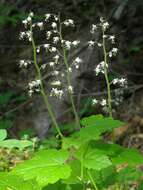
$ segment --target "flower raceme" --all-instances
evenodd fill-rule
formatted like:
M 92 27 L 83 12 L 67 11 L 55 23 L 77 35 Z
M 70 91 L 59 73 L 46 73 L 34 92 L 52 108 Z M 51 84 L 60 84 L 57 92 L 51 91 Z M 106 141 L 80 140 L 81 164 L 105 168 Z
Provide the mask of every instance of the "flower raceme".
M 51 89 L 48 95 L 61 99 L 67 91 L 70 95 L 74 93 L 74 89 L 72 85 L 71 78 L 72 73 L 74 68 L 78 70 L 83 62 L 82 58 L 78 56 L 78 57 L 74 58 L 70 65 L 68 62 L 68 56 L 70 52 L 73 48 L 77 48 L 80 44 L 80 40 L 72 40 L 74 41 L 64 39 L 62 35 L 62 27 L 73 27 L 76 25 L 72 19 L 67 19 L 61 22 L 60 19 L 57 15 L 51 14 L 45 14 L 45 18 L 44 21 L 37 22 L 33 19 L 34 15 L 31 11 L 26 19 L 22 22 L 26 30 L 21 32 L 19 38 L 24 40 L 27 39 L 30 43 L 34 37 L 34 33 L 37 28 L 45 32 L 45 39 L 46 43 L 42 44 L 36 44 L 36 57 L 41 51 L 45 50 L 47 53 L 51 54 L 51 58 L 48 63 L 44 63 L 39 66 L 40 71 L 42 76 L 43 70 L 47 69 L 51 72 L 52 80 L 49 84 L 51 85 Z M 97 24 L 93 24 L 90 31 L 92 38 L 87 43 L 89 48 L 94 48 L 96 45 L 103 53 L 103 58 L 97 66 L 96 64 L 94 71 L 97 78 L 101 74 L 105 75 L 106 82 L 107 86 L 108 96 L 107 100 L 105 99 L 99 100 L 93 99 L 93 105 L 100 103 L 101 106 L 105 107 L 111 107 L 110 103 L 114 101 L 111 99 L 110 84 L 117 85 L 123 88 L 123 87 L 127 86 L 127 80 L 124 78 L 116 78 L 109 82 L 108 74 L 110 67 L 110 63 L 115 56 L 117 55 L 118 51 L 117 47 L 115 47 L 115 40 L 116 42 L 115 36 L 108 33 L 109 24 L 104 18 L 100 18 L 100 22 Z M 41 87 L 40 81 L 39 77 L 38 80 L 33 80 L 29 83 L 28 87 L 29 91 L 29 95 L 31 95 L 35 92 L 39 92 Z M 28 60 L 21 60 L 19 64 L 20 68 L 21 67 L 27 68 L 32 62 Z M 97 42 L 95 33 L 100 30 L 101 32 L 101 38 Z M 65 67 L 65 69 L 59 69 L 59 65 L 61 67 Z M 48 28 L 46 27 L 48 22 Z

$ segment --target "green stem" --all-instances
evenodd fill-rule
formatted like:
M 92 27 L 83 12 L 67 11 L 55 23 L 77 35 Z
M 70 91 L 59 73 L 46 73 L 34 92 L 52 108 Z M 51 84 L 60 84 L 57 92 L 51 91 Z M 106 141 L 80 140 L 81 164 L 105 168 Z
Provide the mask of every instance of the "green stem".
M 110 82 L 108 76 L 108 72 L 107 68 L 108 62 L 107 58 L 106 45 L 104 35 L 105 35 L 104 30 L 104 28 L 102 28 L 102 32 L 103 42 L 102 41 L 103 45 L 104 61 L 104 73 L 106 81 L 107 88 L 108 98 L 108 106 L 109 116 L 112 117 L 112 99 L 111 95 Z
M 87 172 L 91 182 L 93 185 L 95 190 L 99 190 L 92 176 L 90 171 L 88 170 Z
M 35 42 L 33 36 L 32 25 L 30 29 L 31 33 L 31 39 L 33 51 L 33 56 L 35 68 L 36 68 L 37 76 L 40 81 L 40 91 L 44 101 L 49 114 L 54 125 L 60 137 L 63 138 L 63 136 L 60 129 L 58 125 L 54 114 L 51 106 L 49 102 L 48 96 L 47 96 L 45 92 L 44 87 L 42 80 L 42 78 L 39 66 L 38 65 L 37 60 L 36 47 Z
M 103 43 L 102 41 L 103 47 L 104 61 L 104 73 L 106 81 L 107 89 L 108 99 L 107 97 L 108 104 L 108 108 L 109 116 L 112 117 L 113 117 L 112 112 L 112 98 L 111 93 L 110 82 L 108 76 L 108 70 L 107 68 L 108 64 L 107 53 L 106 48 L 106 44 L 104 35 L 105 35 L 104 29 L 102 26 L 102 33 Z M 115 134 L 113 129 L 112 136 L 112 140 L 114 143 L 115 139 Z
M 70 86 L 72 86 L 71 82 L 71 78 L 69 70 L 69 66 L 67 58 L 67 52 L 65 48 L 63 47 L 62 46 L 63 55 L 64 63 L 66 67 L 67 73 L 66 77 L 67 77 L 68 88 Z M 76 108 L 75 106 L 73 97 L 72 92 L 71 92 L 68 90 L 69 97 L 72 105 L 73 112 L 74 114 L 77 127 L 80 128 L 80 124 L 79 117 L 77 113 Z M 59 23 L 60 25 L 59 33 L 60 37 L 60 40 L 63 41 L 62 34 L 62 28 L 61 23 Z

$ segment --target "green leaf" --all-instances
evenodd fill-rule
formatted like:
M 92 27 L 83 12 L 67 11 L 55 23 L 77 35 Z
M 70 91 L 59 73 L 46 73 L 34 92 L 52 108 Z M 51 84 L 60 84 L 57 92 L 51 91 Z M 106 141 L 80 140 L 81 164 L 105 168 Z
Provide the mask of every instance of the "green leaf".
M 102 115 L 94 115 L 89 117 L 88 117 L 81 120 L 82 125 L 86 127 L 82 128 L 81 128 L 79 132 L 75 132 L 71 137 L 65 138 L 64 138 L 62 142 L 63 142 L 63 148 L 66 149 L 73 146 L 73 147 L 77 148 L 81 146 L 83 144 L 92 140 L 96 140 L 100 139 L 102 134 L 106 132 L 108 132 L 115 128 L 119 127 L 124 124 L 121 121 L 115 120 L 114 119 L 109 117 L 104 119 Z
M 111 144 L 105 142 L 101 140 L 96 140 L 98 141 L 93 141 L 90 143 L 91 147 L 97 149 L 101 151 L 105 154 L 111 157 L 113 157 L 117 156 L 122 152 L 126 150 L 124 147 L 122 147 L 119 145 L 113 143 L 109 143 Z
M 71 172 L 71 170 L 69 166 L 65 163 L 69 156 L 68 152 L 63 150 L 60 150 L 58 151 L 54 149 L 50 149 L 52 150 L 43 150 L 36 153 L 34 157 L 30 160 L 28 160 L 21 164 L 16 167 L 12 172 L 13 174 L 23 176 L 23 177 L 25 180 L 36 179 L 37 182 L 43 187 L 49 184 L 52 184 L 56 182 L 60 179 L 65 179 L 69 177 Z
M 41 189 L 38 185 L 35 180 L 27 181 L 23 180 L 21 177 L 17 176 L 11 175 L 8 173 L 0 173 L 0 190 L 41 190 Z
M 132 167 L 127 167 L 119 171 L 118 176 L 118 182 L 121 184 L 127 184 L 131 182 L 132 183 L 138 181 L 140 181 L 141 180 L 143 176 L 143 172 L 142 171 Z
M 94 180 L 99 187 L 99 189 L 101 189 L 109 187 L 111 185 L 115 184 L 117 176 L 117 173 L 115 168 L 112 164 L 112 166 L 110 166 L 99 171 L 95 170 L 91 170 L 90 172 Z M 90 180 L 90 179 L 91 178 L 87 179 Z
M 135 166 L 138 165 L 143 164 L 143 157 L 137 150 L 133 149 L 124 149 L 126 150 L 122 152 L 117 156 L 112 158 L 112 162 L 117 165 L 123 164 L 127 164 L 131 166 Z
M 81 175 L 81 165 L 79 160 L 74 160 L 69 163 L 69 164 L 71 168 L 71 175 L 66 179 L 61 181 L 67 184 L 78 184 L 82 182 L 79 180 Z M 84 172 L 85 174 L 86 170 L 84 167 Z M 84 180 L 85 182 L 85 179 Z
M 110 131 L 115 128 L 121 127 L 123 124 L 124 123 L 118 120 L 116 120 L 110 117 L 105 118 L 101 115 L 92 115 L 92 116 L 82 119 L 81 122 L 82 125 L 88 127 L 96 127 L 98 132 L 99 130 L 102 133 L 108 131 Z
M 99 171 L 112 165 L 112 163 L 109 159 L 107 155 L 104 154 L 104 153 L 97 149 L 92 149 L 92 147 L 90 147 L 88 143 L 83 146 L 81 146 L 79 150 L 77 150 L 76 154 L 75 152 L 75 157 L 80 160 L 81 163 L 83 163 L 83 165 L 85 168 L 92 169 Z
M 7 136 L 7 131 L 4 129 L 0 129 L 0 141 L 3 141 Z
M 86 117 L 81 120 L 81 124 L 84 126 L 90 126 L 94 125 L 96 121 L 103 119 L 103 115 L 99 114 L 100 115 L 94 115 L 87 117 Z
M 89 169 L 94 169 L 98 171 L 99 171 L 112 165 L 112 164 L 108 157 L 104 154 L 97 150 L 91 150 L 89 151 L 88 151 L 84 157 L 83 163 L 84 167 L 85 167 Z
M 28 140 L 19 140 L 13 139 L 9 139 L 7 140 L 1 141 L 0 143 L 0 147 L 9 148 L 9 149 L 16 148 L 21 149 L 21 150 L 25 148 L 33 145 L 33 142 Z

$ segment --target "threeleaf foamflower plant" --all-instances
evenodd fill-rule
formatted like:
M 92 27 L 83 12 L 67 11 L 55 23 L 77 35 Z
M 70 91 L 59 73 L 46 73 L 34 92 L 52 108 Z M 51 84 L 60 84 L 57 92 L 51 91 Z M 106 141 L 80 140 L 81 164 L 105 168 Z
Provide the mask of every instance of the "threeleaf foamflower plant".
M 62 99 L 65 94 L 68 94 L 71 103 L 72 109 L 75 117 L 76 127 L 80 128 L 79 118 L 77 113 L 75 104 L 73 96 L 74 92 L 74 88 L 72 84 L 72 75 L 73 69 L 79 69 L 81 62 L 82 64 L 82 59 L 79 57 L 75 58 L 71 64 L 69 64 L 68 57 L 71 49 L 75 48 L 79 45 L 80 41 L 78 40 L 71 41 L 64 39 L 63 32 L 63 28 L 68 27 L 74 27 L 74 22 L 71 18 L 63 21 L 61 21 L 59 16 L 52 14 L 46 14 L 43 22 L 34 22 L 34 14 L 30 13 L 26 19 L 23 22 L 25 30 L 20 33 L 20 39 L 27 39 L 31 43 L 33 51 L 33 60 L 36 71 L 36 79 L 32 80 L 28 85 L 29 93 L 30 97 L 34 92 L 40 92 L 43 98 L 53 123 L 57 130 L 59 135 L 62 137 L 62 134 L 59 127 L 52 107 L 49 100 L 49 97 L 53 96 L 57 98 Z M 46 90 L 44 86 L 43 76 L 42 74 L 46 69 L 50 71 L 52 78 L 52 82 L 49 81 L 51 89 L 46 94 Z M 44 30 L 45 34 L 46 42 L 45 44 L 37 44 L 34 35 L 37 28 Z M 48 63 L 44 63 L 40 65 L 37 60 L 38 55 L 43 48 L 52 58 Z M 29 61 L 21 60 L 19 64 L 21 68 L 22 67 L 27 68 L 32 63 Z M 46 25 L 49 25 L 47 30 Z M 59 68 L 64 67 L 62 70 Z
M 97 31 L 101 33 L 101 38 L 99 41 L 93 40 L 88 41 L 89 47 L 94 47 L 95 45 L 100 48 L 103 54 L 103 59 L 95 68 L 95 73 L 97 77 L 99 74 L 103 74 L 105 77 L 107 89 L 107 95 L 108 93 L 107 99 L 97 100 L 98 99 L 93 99 L 93 104 L 97 104 L 98 103 L 102 106 L 104 111 L 108 112 L 109 116 L 111 116 L 112 118 L 113 112 L 112 105 L 113 103 L 117 105 L 122 101 L 122 99 L 119 93 L 117 94 L 116 92 L 116 98 L 114 99 L 112 98 L 111 89 L 111 85 L 117 85 L 123 88 L 127 86 L 127 80 L 124 78 L 115 78 L 111 81 L 110 82 L 109 76 L 109 72 L 111 64 L 112 58 L 116 56 L 118 52 L 118 48 L 115 45 L 115 36 L 113 35 L 108 34 L 109 24 L 105 19 L 101 17 L 99 23 L 95 25 L 94 23 L 92 26 L 91 31 L 90 31 L 94 38 L 95 35 Z

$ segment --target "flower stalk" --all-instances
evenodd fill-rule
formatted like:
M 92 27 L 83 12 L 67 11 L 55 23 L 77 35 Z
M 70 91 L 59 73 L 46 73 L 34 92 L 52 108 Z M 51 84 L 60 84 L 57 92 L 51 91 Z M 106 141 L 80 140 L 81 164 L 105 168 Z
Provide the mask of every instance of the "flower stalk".
M 108 108 L 109 116 L 112 117 L 112 98 L 111 93 L 110 82 L 109 80 L 107 66 L 108 68 L 108 61 L 106 49 L 105 34 L 104 30 L 105 30 L 103 26 L 102 28 L 102 39 L 103 37 L 102 44 L 103 48 L 104 60 L 104 74 L 106 82 L 107 88 L 107 93 L 108 97 L 107 100 L 108 104 Z
M 69 69 L 70 68 L 68 63 L 67 56 L 67 51 L 65 47 L 64 46 L 63 44 L 62 46 L 63 56 L 63 60 L 66 68 L 67 76 L 66 74 L 68 89 L 68 93 L 72 107 L 72 108 L 75 118 L 76 125 L 79 130 L 80 126 L 80 123 L 78 113 L 77 113 L 73 97 L 72 92 L 73 94 L 72 89 L 70 91 L 69 87 L 72 87 L 71 79 L 71 75 Z M 60 23 L 60 19 L 59 20 L 59 24 L 60 26 L 59 31 L 60 39 L 61 43 L 63 41 L 62 32 L 62 23 Z
M 51 105 L 50 105 L 48 96 L 45 92 L 44 86 L 43 83 L 41 74 L 40 69 L 37 62 L 36 46 L 35 43 L 33 36 L 32 26 L 30 27 L 31 35 L 31 40 L 33 51 L 33 55 L 34 65 L 37 73 L 37 77 L 39 81 L 40 79 L 40 92 L 42 96 L 47 109 L 52 121 L 52 122 L 56 129 L 60 137 L 63 138 L 63 135 L 60 129 L 56 120 L 56 118 L 52 109 Z

